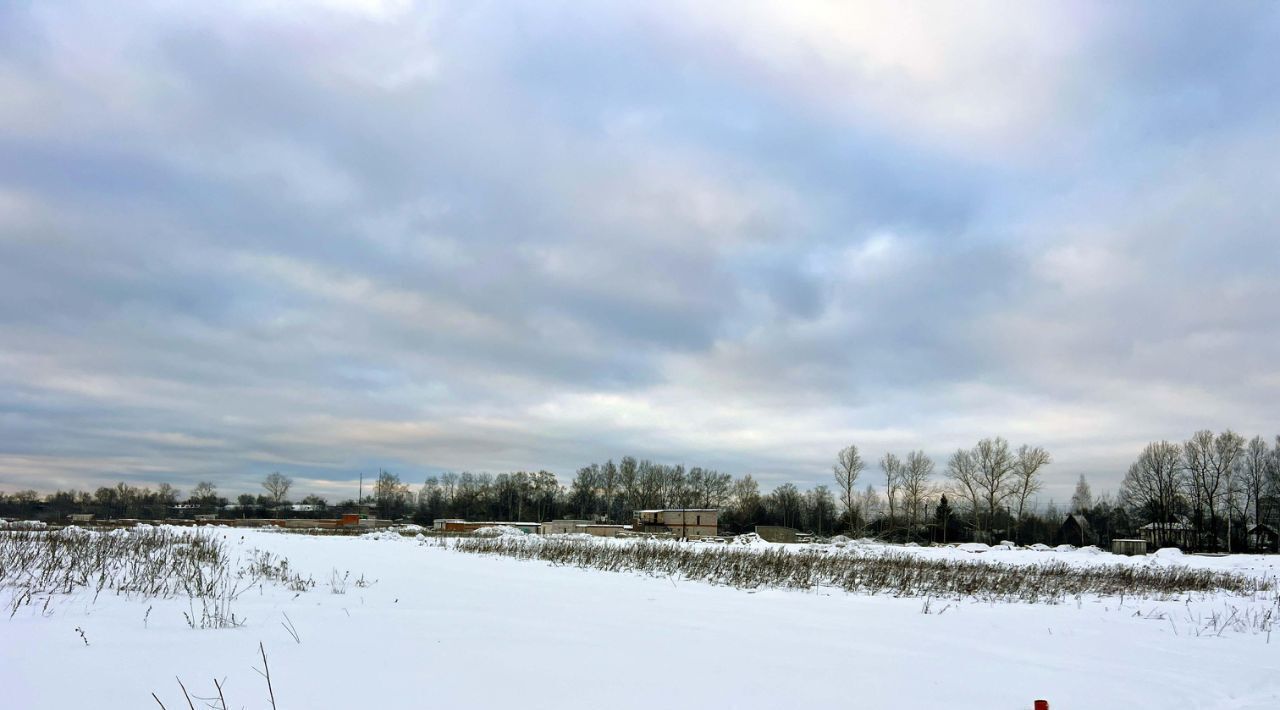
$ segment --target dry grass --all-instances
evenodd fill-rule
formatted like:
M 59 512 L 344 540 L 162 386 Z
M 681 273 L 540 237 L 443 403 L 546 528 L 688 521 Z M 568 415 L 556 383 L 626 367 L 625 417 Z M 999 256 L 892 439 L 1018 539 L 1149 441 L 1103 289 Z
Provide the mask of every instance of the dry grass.
M 911 597 L 974 598 L 986 601 L 1056 602 L 1082 594 L 1166 598 L 1186 593 L 1224 591 L 1241 596 L 1274 590 L 1274 581 L 1185 567 L 1152 568 L 1117 565 L 1073 567 L 1061 562 L 1027 565 L 928 559 L 904 553 L 868 554 L 847 553 L 835 554 L 817 550 L 751 549 L 716 546 L 707 547 L 645 541 L 624 545 L 560 539 L 464 538 L 450 546 L 461 552 L 496 555 L 618 572 L 637 572 L 658 576 L 676 576 L 746 589 L 769 587 L 799 589 L 831 587 L 853 592 Z
M 186 622 L 193 628 L 219 628 L 239 626 L 244 621 L 233 612 L 232 603 L 244 592 L 265 581 L 300 592 L 314 587 L 314 581 L 293 571 L 286 560 L 269 553 L 252 549 L 246 561 L 231 560 L 221 539 L 198 531 L 160 528 L 96 533 L 71 528 L 57 532 L 0 530 L 0 592 L 9 592 L 8 604 L 11 617 L 23 608 L 41 602 L 46 613 L 53 598 L 91 592 L 95 601 L 103 591 L 138 600 L 187 598 Z

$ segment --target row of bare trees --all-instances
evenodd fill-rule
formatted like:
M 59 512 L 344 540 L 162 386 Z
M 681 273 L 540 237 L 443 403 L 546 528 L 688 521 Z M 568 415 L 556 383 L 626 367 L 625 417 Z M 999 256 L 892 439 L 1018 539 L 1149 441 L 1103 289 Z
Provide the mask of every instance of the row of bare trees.
M 1246 529 L 1272 520 L 1280 510 L 1280 435 L 1271 446 L 1260 435 L 1248 440 L 1230 429 L 1217 434 L 1202 429 L 1183 442 L 1160 441 L 1149 443 L 1130 467 L 1122 483 L 1121 500 L 1133 516 L 1151 525 L 1159 541 L 1175 544 L 1189 544 L 1210 549 L 1232 549 Z
M 912 451 L 901 457 L 892 452 L 884 454 L 878 463 L 884 482 L 883 494 L 884 516 L 890 528 L 901 527 L 909 536 L 917 533 L 929 517 L 929 507 L 946 495 L 966 503 L 972 518 L 972 529 L 981 537 L 988 537 L 998 532 L 997 522 L 1006 510 L 1016 522 L 1024 520 L 1035 493 L 1042 488 L 1042 470 L 1052 459 L 1043 447 L 1023 445 L 1014 450 L 1003 437 L 982 439 L 972 449 L 959 449 L 948 458 L 945 482 L 933 483 L 934 461 L 921 450 Z M 857 493 L 857 482 L 866 465 L 856 445 L 851 445 L 838 452 L 833 474 L 849 529 L 855 531 L 856 521 L 868 522 L 874 490 Z

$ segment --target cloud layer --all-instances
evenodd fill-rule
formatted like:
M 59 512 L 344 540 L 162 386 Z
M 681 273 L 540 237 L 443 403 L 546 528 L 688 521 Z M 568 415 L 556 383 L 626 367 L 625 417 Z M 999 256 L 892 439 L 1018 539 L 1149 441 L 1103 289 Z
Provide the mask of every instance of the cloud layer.
M 989 434 L 1046 446 L 1055 456 L 1049 494 L 1063 499 L 1079 473 L 1111 487 L 1146 440 L 1229 426 L 1253 435 L 1280 431 L 1280 236 L 1276 235 L 1280 121 L 1280 10 L 1265 4 L 1227 8 L 1170 4 L 1153 13 L 1104 3 L 1051 6 L 800 3 L 648 3 L 630 10 L 555 3 L 328 2 L 275 4 L 11 3 L 0 8 L 0 489 L 216 479 L 228 490 L 249 489 L 269 470 L 288 471 L 308 490 L 337 493 L 361 472 L 390 467 L 412 480 L 436 470 L 546 468 L 567 476 L 575 467 L 622 453 L 713 466 L 775 482 L 824 482 L 835 450 L 854 441 L 872 456 L 919 447 L 939 457 Z

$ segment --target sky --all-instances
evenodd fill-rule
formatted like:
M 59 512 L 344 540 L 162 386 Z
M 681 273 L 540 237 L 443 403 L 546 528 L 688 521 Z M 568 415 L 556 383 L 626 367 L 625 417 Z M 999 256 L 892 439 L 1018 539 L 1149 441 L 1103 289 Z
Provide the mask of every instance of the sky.
M 852 442 L 870 459 L 922 448 L 943 468 L 948 453 L 994 435 L 1050 450 L 1044 497 L 1065 501 L 1082 473 L 1097 491 L 1113 489 L 1146 442 L 1230 427 L 1248 436 L 1280 434 L 1280 7 L 1273 3 L 710 3 L 442 2 L 371 1 L 164 3 L 0 2 L 0 491 L 214 480 L 224 494 L 252 490 L 272 470 L 295 478 L 295 492 L 350 498 L 358 476 L 388 468 L 412 484 L 443 471 L 553 470 L 564 483 L 584 464 L 628 455 L 755 476 L 764 486 L 829 483 L 836 451 Z

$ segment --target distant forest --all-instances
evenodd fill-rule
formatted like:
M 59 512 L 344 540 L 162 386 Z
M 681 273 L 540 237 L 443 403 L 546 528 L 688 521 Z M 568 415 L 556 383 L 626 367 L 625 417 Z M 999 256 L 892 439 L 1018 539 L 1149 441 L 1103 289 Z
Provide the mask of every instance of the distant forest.
M 1261 436 L 1248 440 L 1231 431 L 1200 431 L 1184 442 L 1152 442 L 1130 466 L 1117 495 L 1095 495 L 1082 475 L 1067 506 L 1034 506 L 1052 456 L 1043 448 L 1025 445 L 1015 448 L 999 436 L 950 454 L 942 471 L 923 451 L 884 455 L 870 467 L 853 444 L 838 452 L 832 465 L 831 482 L 805 490 L 787 482 L 764 494 L 752 475 L 737 477 L 715 470 L 624 457 L 580 468 L 566 485 L 549 471 L 500 473 L 448 473 L 427 478 L 417 490 L 391 472 L 381 472 L 364 499 L 331 502 L 312 494 L 293 502 L 288 495 L 293 480 L 277 472 L 265 477 L 261 493 L 222 497 L 213 482 L 201 482 L 187 495 L 166 483 L 154 489 L 121 483 L 92 491 L 59 491 L 43 496 L 31 490 L 0 494 L 0 516 L 60 520 L 73 513 L 89 513 L 101 518 L 161 519 L 215 514 L 221 517 L 331 517 L 348 512 L 371 512 L 379 517 L 428 524 L 439 518 L 540 522 L 561 517 L 627 523 L 633 510 L 655 508 L 718 508 L 724 533 L 745 533 L 757 525 L 781 525 L 823 536 L 843 534 L 919 543 L 968 541 L 1034 543 L 1108 544 L 1112 538 L 1146 535 L 1154 543 L 1192 548 L 1240 550 L 1261 544 L 1273 549 L 1275 532 L 1280 514 L 1280 435 L 1270 446 Z

